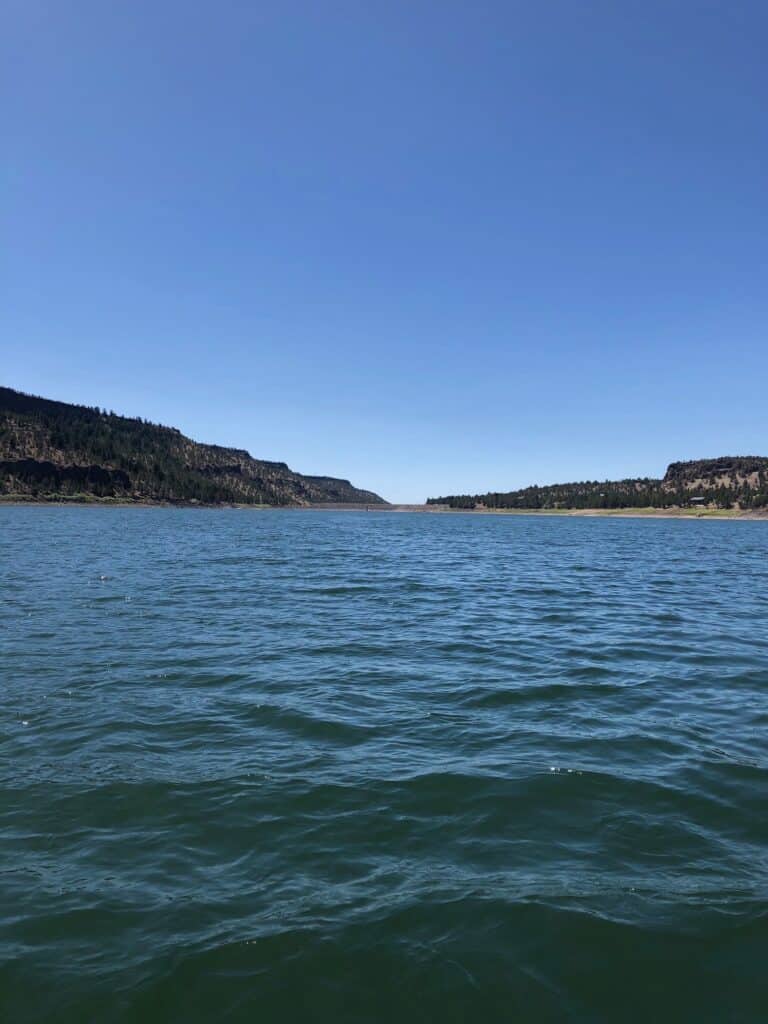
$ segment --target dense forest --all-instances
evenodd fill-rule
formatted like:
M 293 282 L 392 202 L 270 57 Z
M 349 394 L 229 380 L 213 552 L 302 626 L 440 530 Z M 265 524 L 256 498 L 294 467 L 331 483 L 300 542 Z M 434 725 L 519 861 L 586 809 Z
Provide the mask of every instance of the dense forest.
M 426 503 L 447 505 L 453 508 L 546 509 L 610 509 L 650 507 L 657 508 L 681 507 L 698 504 L 719 508 L 736 508 L 747 509 L 768 507 L 768 458 L 752 456 L 726 457 L 714 459 L 671 463 L 663 479 L 642 478 L 613 481 L 589 481 L 541 486 L 535 485 L 520 490 L 470 495 L 453 495 L 428 499 Z
M 330 477 L 301 475 L 290 470 L 285 463 L 253 459 L 247 451 L 194 442 L 175 429 L 138 418 L 123 417 L 105 409 L 68 404 L 32 396 L 0 387 L 0 496 L 44 500 L 82 497 L 86 498 L 216 504 L 229 503 L 284 505 L 306 505 L 314 503 L 383 502 L 377 494 L 353 487 L 348 481 Z

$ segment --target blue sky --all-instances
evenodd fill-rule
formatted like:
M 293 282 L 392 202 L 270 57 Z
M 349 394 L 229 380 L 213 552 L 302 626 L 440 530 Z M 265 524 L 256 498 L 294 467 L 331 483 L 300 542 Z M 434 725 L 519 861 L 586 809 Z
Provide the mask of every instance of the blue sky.
M 670 460 L 736 453 L 768 454 L 766 122 L 768 6 L 762 2 L 653 2 L 358 0 L 51 2 L 11 0 L 4 15 L 6 164 L 2 384 L 170 423 L 197 439 L 248 448 L 255 456 L 285 460 L 298 471 L 343 475 L 396 501 L 562 480 L 660 474 Z

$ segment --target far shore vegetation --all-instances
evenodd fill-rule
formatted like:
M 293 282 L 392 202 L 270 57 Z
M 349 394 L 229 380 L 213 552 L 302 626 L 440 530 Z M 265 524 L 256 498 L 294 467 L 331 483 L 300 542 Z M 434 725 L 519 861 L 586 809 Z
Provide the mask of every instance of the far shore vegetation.
M 670 463 L 663 478 L 630 478 L 617 481 L 587 481 L 472 494 L 455 494 L 427 499 L 426 506 L 389 506 L 379 495 L 353 486 L 348 480 L 295 473 L 284 463 L 253 458 L 247 451 L 195 442 L 175 429 L 95 407 L 78 406 L 36 397 L 0 387 L 0 502 L 15 502 L 212 507 L 304 507 L 512 513 L 669 515 L 722 518 L 768 514 L 768 457 L 734 456 Z
M 428 504 L 448 507 L 453 509 L 525 511 L 592 510 L 598 511 L 641 510 L 688 510 L 693 514 L 706 511 L 743 511 L 768 507 L 768 458 L 756 456 L 726 456 L 720 458 L 671 463 L 662 479 L 642 478 L 614 481 L 589 481 L 541 486 L 536 485 L 514 491 L 453 495 L 428 499 Z

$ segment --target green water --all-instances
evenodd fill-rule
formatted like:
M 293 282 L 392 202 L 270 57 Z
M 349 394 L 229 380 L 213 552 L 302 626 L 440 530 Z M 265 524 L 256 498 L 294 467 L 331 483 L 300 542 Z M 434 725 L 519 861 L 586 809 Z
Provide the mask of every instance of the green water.
M 10 1022 L 452 1022 L 764 1022 L 768 1014 L 768 523 L 141 509 L 0 507 L 0 1017 Z

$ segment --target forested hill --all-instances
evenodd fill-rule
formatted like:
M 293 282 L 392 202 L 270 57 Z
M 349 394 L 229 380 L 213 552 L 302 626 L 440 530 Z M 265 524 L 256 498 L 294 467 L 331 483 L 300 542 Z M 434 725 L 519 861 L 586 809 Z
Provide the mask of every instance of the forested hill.
M 454 495 L 428 499 L 426 503 L 448 505 L 453 508 L 582 509 L 587 508 L 604 509 L 649 507 L 667 508 L 698 504 L 724 508 L 768 508 L 768 458 L 753 456 L 720 457 L 722 458 L 671 463 L 663 479 L 639 478 L 616 481 L 593 481 L 528 487 L 521 490 L 470 495 Z
M 306 505 L 314 503 L 382 503 L 379 495 L 353 487 L 348 481 L 324 476 L 304 476 L 289 469 L 285 463 L 255 459 L 243 450 L 203 444 L 188 439 L 176 429 L 90 407 L 74 405 L 27 395 L 8 388 L 0 388 L 0 495 L 44 500 L 75 497 L 176 502 Z

